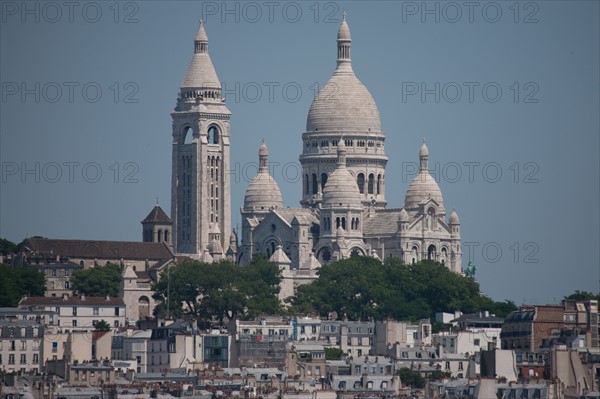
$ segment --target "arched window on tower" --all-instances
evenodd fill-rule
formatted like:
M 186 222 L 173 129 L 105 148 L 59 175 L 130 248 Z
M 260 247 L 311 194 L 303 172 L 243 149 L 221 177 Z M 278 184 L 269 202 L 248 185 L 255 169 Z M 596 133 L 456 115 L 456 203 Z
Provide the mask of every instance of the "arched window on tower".
M 218 128 L 215 125 L 211 125 L 208 130 L 208 144 L 219 144 L 219 132 Z
M 368 181 L 368 194 L 373 194 L 374 192 L 374 174 L 369 174 Z
M 359 192 L 362 194 L 364 193 L 365 177 L 363 173 L 359 173 L 357 177 L 357 184 L 359 188 Z
M 164 241 L 167 243 L 169 243 L 169 231 L 167 230 L 165 230 L 164 235 Z
M 380 195 L 382 190 L 382 175 L 380 174 L 378 174 L 377 181 L 377 194 Z
M 157 242 L 161 242 L 162 240 L 162 230 L 158 230 L 157 241 Z
M 309 194 L 310 185 L 309 182 L 309 177 L 307 173 L 305 176 L 305 194 Z
M 344 217 L 342 217 L 341 222 L 342 224 L 341 225 L 343 230 L 346 230 L 346 218 Z
M 340 217 L 337 217 L 336 220 L 336 229 L 340 227 Z
M 322 188 L 322 191 L 326 184 L 328 176 L 326 173 L 322 173 L 321 176 L 321 190 Z
M 318 181 L 317 176 L 314 172 L 312 175 L 312 194 L 317 194 L 318 192 Z
M 191 144 L 193 141 L 193 130 L 188 126 L 189 127 L 185 127 L 183 133 L 183 144 Z
M 412 259 L 411 263 L 414 264 L 417 262 L 418 258 L 418 250 L 417 246 L 413 246 L 412 249 L 411 256 L 412 254 Z

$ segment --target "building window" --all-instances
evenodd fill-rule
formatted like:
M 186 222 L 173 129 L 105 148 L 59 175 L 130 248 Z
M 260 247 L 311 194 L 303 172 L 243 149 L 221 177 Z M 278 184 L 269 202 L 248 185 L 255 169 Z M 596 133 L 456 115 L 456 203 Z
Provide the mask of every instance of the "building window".
M 51 269 L 51 275 L 52 277 L 56 277 L 57 276 L 56 269 Z
M 359 173 L 357 177 L 357 184 L 359 188 L 359 192 L 362 194 L 364 193 L 365 177 L 363 173 Z
M 73 307 L 72 310 L 72 316 L 77 316 L 77 307 Z
M 115 316 L 119 316 L 120 314 L 120 309 L 119 307 L 115 307 Z
M 458 365 L 458 370 L 461 371 L 463 370 L 463 362 L 459 362 Z
M 480 346 L 480 339 L 474 339 L 474 345 L 476 346 Z
M 99 314 L 99 309 L 98 307 L 94 307 L 93 310 L 93 314 L 94 316 L 98 316 Z
M 70 276 L 70 270 L 68 269 L 64 269 L 64 276 L 66 277 Z
M 77 326 L 77 320 L 75 319 L 73 320 L 72 321 L 72 326 L 75 327 Z
M 21 354 L 20 359 L 20 364 L 26 364 L 26 354 Z
M 374 194 L 374 174 L 369 174 L 368 181 L 368 194 Z
M 447 361 L 445 363 L 445 368 L 446 370 L 450 370 L 450 363 L 451 362 Z
M 15 355 L 13 354 L 9 354 L 9 359 L 8 363 L 11 364 L 15 364 Z
M 38 362 L 39 364 L 39 356 L 36 352 L 36 354 L 33 354 L 33 363 L 37 364 Z

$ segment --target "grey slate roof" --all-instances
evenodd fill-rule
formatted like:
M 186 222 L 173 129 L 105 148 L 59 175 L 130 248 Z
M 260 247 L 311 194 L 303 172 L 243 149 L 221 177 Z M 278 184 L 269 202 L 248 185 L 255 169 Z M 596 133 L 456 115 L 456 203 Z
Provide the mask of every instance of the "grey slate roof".
M 383 209 L 381 210 L 377 210 L 374 216 L 363 219 L 363 232 L 365 236 L 384 235 L 393 235 L 398 229 L 397 223 L 401 209 Z
M 163 260 L 172 259 L 173 255 L 168 247 L 165 243 L 132 242 L 122 241 L 86 240 L 53 239 L 38 238 L 28 238 L 23 242 L 22 252 L 29 248 L 36 254 L 86 259 L 111 259 L 118 260 L 122 259 L 157 260 Z
M 141 223 L 143 224 L 147 223 L 168 224 L 172 224 L 171 220 L 162 209 L 159 205 L 156 205 Z

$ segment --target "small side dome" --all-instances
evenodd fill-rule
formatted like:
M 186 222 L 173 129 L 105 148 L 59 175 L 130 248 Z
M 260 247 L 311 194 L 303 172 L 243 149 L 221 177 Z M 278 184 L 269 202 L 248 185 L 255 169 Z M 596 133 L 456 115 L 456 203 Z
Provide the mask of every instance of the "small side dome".
M 438 184 L 433 177 L 429 173 L 428 168 L 429 150 L 424 142 L 419 150 L 420 170 L 417 176 L 412 181 L 406 193 L 405 200 L 405 208 L 412 209 L 417 208 L 421 202 L 427 201 L 429 199 L 435 200 L 442 209 L 443 207 L 443 199 L 441 191 Z
M 409 216 L 405 209 L 403 208 L 402 208 L 399 214 L 399 221 L 402 222 L 408 222 L 409 220 Z
M 418 207 L 420 203 L 429 199 L 432 199 L 436 201 L 440 207 L 443 207 L 443 198 L 439 186 L 433 177 L 426 171 L 421 171 L 412 181 L 406 193 L 405 200 L 405 207 L 410 209 Z
M 358 186 L 354 177 L 346 167 L 346 151 L 344 142 L 342 137 L 338 144 L 338 155 L 337 168 L 331 172 L 325 185 L 322 192 L 322 202 L 324 206 L 339 207 L 362 207 L 361 196 Z
M 282 208 L 283 205 L 281 192 L 275 180 L 270 175 L 268 169 L 268 149 L 264 141 L 259 148 L 259 171 L 247 188 L 244 199 L 244 209 L 247 211 L 258 210 L 267 211 L 273 208 Z
M 449 221 L 449 225 L 459 225 L 460 223 L 460 221 L 456 211 L 453 210 L 453 211 L 450 216 Z

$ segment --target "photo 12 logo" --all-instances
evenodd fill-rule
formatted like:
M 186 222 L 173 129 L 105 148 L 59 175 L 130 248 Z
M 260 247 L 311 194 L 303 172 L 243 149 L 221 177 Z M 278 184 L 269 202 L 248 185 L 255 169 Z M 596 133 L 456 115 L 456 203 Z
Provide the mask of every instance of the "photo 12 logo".
M 540 168 L 538 163 L 531 161 L 521 162 L 517 161 L 510 163 L 503 163 L 492 161 L 465 161 L 459 162 L 452 161 L 444 163 L 436 162 L 428 162 L 428 173 L 438 183 L 442 182 L 449 183 L 458 183 L 462 182 L 473 183 L 485 182 L 486 183 L 497 183 L 503 181 L 509 181 L 516 184 L 520 183 L 531 184 L 540 182 L 539 174 Z M 419 176 L 420 166 L 418 162 L 409 161 L 411 162 L 402 162 L 402 182 L 405 183 L 412 181 L 415 177 Z
M 297 23 L 303 20 L 309 20 L 315 23 L 339 23 L 341 20 L 341 10 L 339 4 L 331 1 L 324 2 L 314 1 L 312 2 L 304 1 L 221 1 L 202 1 L 202 19 L 207 22 L 213 20 L 223 23 L 273 23 L 278 22 Z
M 503 100 L 515 103 L 534 104 L 540 102 L 539 97 L 540 87 L 536 82 L 530 81 L 524 83 L 516 81 L 506 84 L 502 84 L 494 81 L 482 82 L 473 81 L 459 82 L 438 82 L 413 81 L 411 82 L 402 82 L 401 89 L 403 103 L 413 102 L 430 103 L 473 103 L 478 102 L 493 103 L 497 103 Z
M 460 23 L 489 23 L 494 24 L 506 20 L 516 23 L 534 24 L 539 22 L 540 2 L 526 1 L 504 1 L 498 2 L 492 1 L 403 1 L 401 8 L 401 23 L 417 22 L 422 23 L 447 23 L 451 24 Z
M 540 248 L 537 242 L 533 241 L 504 243 L 494 242 L 493 241 L 487 242 L 465 241 L 463 244 L 463 257 L 477 264 L 480 259 L 487 263 L 497 263 L 501 261 L 508 262 L 512 262 L 516 264 L 522 263 L 527 264 L 540 262 L 539 257 Z
M 115 162 L 109 165 L 102 166 L 102 164 L 93 161 L 89 162 L 70 161 L 60 162 L 12 162 L 9 161 L 0 163 L 0 168 L 1 180 L 3 184 L 13 182 L 24 184 L 39 183 L 49 183 L 53 184 L 66 182 L 71 184 L 80 182 L 91 183 L 99 183 L 103 178 L 116 183 L 139 183 L 139 165 L 135 162 L 127 162 L 123 163 Z
M 138 2 L 126 1 L 128 2 L 112 1 L 100 2 L 86 1 L 2 1 L 0 4 L 1 20 L 3 24 L 10 23 L 49 23 L 53 24 L 60 23 L 84 23 L 95 24 L 105 20 L 115 23 L 139 23 L 140 6 Z
M 135 82 L 129 82 L 121 83 L 116 81 L 106 85 L 91 81 L 87 82 L 66 81 L 64 82 L 45 82 L 5 81 L 1 83 L 1 103 L 15 102 L 28 103 L 72 103 L 81 102 L 93 104 L 100 102 L 103 98 L 108 101 L 116 103 L 131 104 L 136 104 L 140 102 L 138 96 L 139 90 L 139 85 Z

